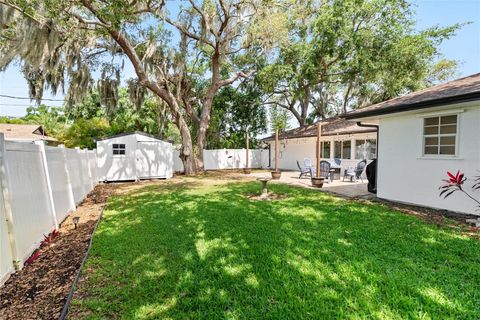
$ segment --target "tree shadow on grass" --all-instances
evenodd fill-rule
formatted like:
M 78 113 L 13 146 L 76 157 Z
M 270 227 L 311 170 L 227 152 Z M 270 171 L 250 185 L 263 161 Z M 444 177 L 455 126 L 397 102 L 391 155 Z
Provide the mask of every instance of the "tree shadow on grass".
M 480 312 L 479 266 L 480 262 L 479 242 L 448 229 L 442 229 L 378 205 L 367 205 L 336 198 L 314 191 L 277 184 L 270 187 L 271 191 L 289 194 L 287 199 L 267 202 L 247 200 L 242 194 L 259 190 L 257 182 L 216 186 L 180 185 L 137 193 L 112 199 L 94 239 L 94 244 L 87 266 L 87 279 L 80 287 L 83 299 L 75 301 L 74 308 L 86 310 L 93 316 L 145 319 L 169 318 L 180 319 L 244 318 L 249 319 L 272 319 L 285 318 L 306 319 L 359 317 L 364 318 L 475 318 Z

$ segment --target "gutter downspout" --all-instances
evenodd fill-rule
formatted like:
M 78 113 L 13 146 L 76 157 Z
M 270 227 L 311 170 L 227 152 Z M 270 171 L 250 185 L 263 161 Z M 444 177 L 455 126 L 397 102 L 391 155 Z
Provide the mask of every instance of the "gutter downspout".
M 360 127 L 376 128 L 376 157 L 377 163 L 376 167 L 375 184 L 375 193 L 377 193 L 378 189 L 378 169 L 379 161 L 378 163 L 379 147 L 379 125 L 369 124 L 365 124 L 360 121 L 359 120 L 356 124 Z

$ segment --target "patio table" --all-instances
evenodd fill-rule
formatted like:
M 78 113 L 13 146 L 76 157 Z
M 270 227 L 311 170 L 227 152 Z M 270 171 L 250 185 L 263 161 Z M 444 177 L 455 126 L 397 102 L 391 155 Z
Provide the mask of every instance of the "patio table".
M 340 180 L 341 178 L 341 166 L 336 164 L 335 162 L 329 162 L 331 163 L 330 172 L 331 181 L 333 182 L 334 178 L 336 180 Z

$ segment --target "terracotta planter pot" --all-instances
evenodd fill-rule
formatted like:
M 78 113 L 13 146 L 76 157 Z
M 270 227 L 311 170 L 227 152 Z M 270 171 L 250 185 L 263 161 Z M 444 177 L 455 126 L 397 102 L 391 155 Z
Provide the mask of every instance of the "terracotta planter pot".
M 250 174 L 251 172 L 251 168 L 244 168 L 243 170 L 244 174 Z
M 281 172 L 279 171 L 272 171 L 271 173 L 273 181 L 274 180 L 279 180 L 281 176 Z
M 325 178 L 323 177 L 313 177 L 312 176 L 311 181 L 313 187 L 317 187 L 319 188 L 323 187 L 324 182 Z

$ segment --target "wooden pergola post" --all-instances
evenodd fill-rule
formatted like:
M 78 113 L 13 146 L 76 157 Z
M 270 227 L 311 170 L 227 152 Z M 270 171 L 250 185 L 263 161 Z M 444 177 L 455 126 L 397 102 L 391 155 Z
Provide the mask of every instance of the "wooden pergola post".
M 320 170 L 321 152 L 321 140 L 320 142 L 321 136 L 321 126 L 320 121 L 317 125 L 317 143 L 316 166 L 316 176 L 317 178 L 320 177 Z
M 246 167 L 248 170 L 249 166 L 249 134 L 247 130 L 246 135 Z
M 279 150 L 278 146 L 279 142 L 279 132 L 278 127 L 275 131 L 275 158 L 274 171 L 277 172 L 278 172 L 278 164 Z

